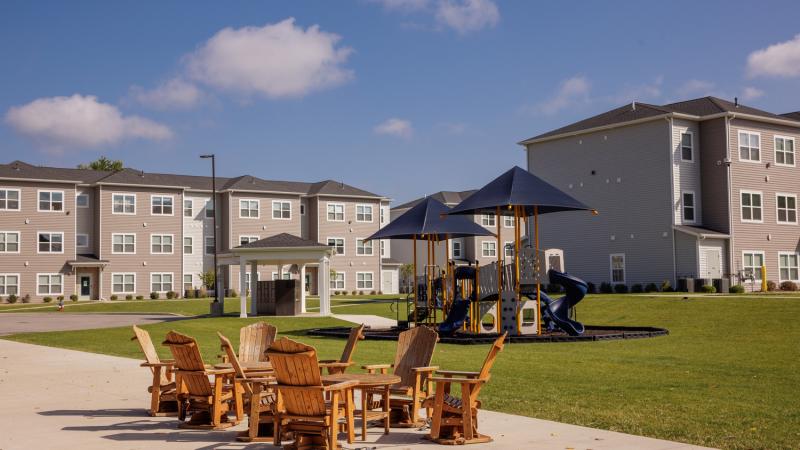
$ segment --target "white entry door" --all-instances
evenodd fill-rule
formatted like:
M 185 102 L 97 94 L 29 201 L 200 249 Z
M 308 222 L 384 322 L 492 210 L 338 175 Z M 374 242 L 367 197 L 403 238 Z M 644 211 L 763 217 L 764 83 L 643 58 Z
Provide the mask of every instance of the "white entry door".
M 382 271 L 382 288 L 381 290 L 383 294 L 397 294 L 397 289 L 395 285 L 395 276 L 394 278 L 395 271 Z
M 705 268 L 705 273 L 703 274 L 703 278 L 710 279 L 717 279 L 722 278 L 721 257 L 721 253 L 720 249 L 711 249 L 707 248 L 702 250 L 704 259 L 706 263 Z

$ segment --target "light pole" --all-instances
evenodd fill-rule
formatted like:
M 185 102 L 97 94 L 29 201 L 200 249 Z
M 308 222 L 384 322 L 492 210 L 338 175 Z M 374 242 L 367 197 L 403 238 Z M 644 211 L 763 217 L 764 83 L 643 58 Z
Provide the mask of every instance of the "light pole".
M 220 278 L 218 262 L 217 225 L 217 213 L 216 200 L 217 194 L 216 187 L 215 164 L 215 154 L 206 154 L 199 157 L 203 159 L 211 159 L 212 171 L 212 207 L 214 212 L 212 221 L 213 231 L 214 253 L 214 272 L 215 276 L 214 281 L 215 298 L 210 307 L 210 314 L 213 316 L 222 316 L 224 313 L 224 301 L 221 301 L 222 295 L 220 287 Z

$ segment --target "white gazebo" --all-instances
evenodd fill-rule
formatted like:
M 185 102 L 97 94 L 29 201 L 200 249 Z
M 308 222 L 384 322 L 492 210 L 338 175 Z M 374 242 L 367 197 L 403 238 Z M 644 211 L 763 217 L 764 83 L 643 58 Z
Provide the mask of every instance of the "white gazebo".
M 225 265 L 239 264 L 240 274 L 241 318 L 247 318 L 246 300 L 247 292 L 246 277 L 248 264 L 252 275 L 258 273 L 258 265 L 274 265 L 278 267 L 278 274 L 282 274 L 284 265 L 296 265 L 300 271 L 299 283 L 305 283 L 306 265 L 318 264 L 317 278 L 320 303 L 320 315 L 326 316 L 331 314 L 329 281 L 330 273 L 330 259 L 332 255 L 332 250 L 329 246 L 286 233 L 282 233 L 243 245 L 232 249 L 221 257 L 220 264 Z M 251 304 L 250 313 L 256 315 L 257 276 L 251 276 L 250 281 Z M 305 286 L 301 286 L 301 312 L 306 313 L 306 301 Z

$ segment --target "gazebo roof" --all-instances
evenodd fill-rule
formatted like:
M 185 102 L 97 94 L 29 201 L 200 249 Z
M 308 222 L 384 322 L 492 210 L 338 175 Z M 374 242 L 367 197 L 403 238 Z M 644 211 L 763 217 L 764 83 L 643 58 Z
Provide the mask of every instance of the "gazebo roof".
M 236 247 L 236 249 L 256 249 L 279 248 L 293 248 L 316 247 L 328 247 L 327 245 L 311 240 L 302 238 L 288 233 L 282 233 L 275 235 L 252 242 Z

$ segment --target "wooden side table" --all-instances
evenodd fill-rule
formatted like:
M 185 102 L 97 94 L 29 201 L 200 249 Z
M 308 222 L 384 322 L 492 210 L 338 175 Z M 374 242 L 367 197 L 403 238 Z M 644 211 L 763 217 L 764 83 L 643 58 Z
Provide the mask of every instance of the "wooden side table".
M 385 374 L 346 373 L 321 376 L 324 384 L 333 384 L 345 381 L 357 381 L 358 385 L 353 388 L 361 390 L 361 409 L 354 412 L 362 417 L 362 431 L 361 435 L 362 441 L 366 440 L 366 434 L 367 422 L 383 419 L 384 423 L 385 434 L 389 434 L 390 426 L 390 387 L 395 384 L 401 382 L 401 378 L 397 375 Z M 370 410 L 367 403 L 367 390 L 375 391 L 379 389 L 384 397 L 383 410 Z

